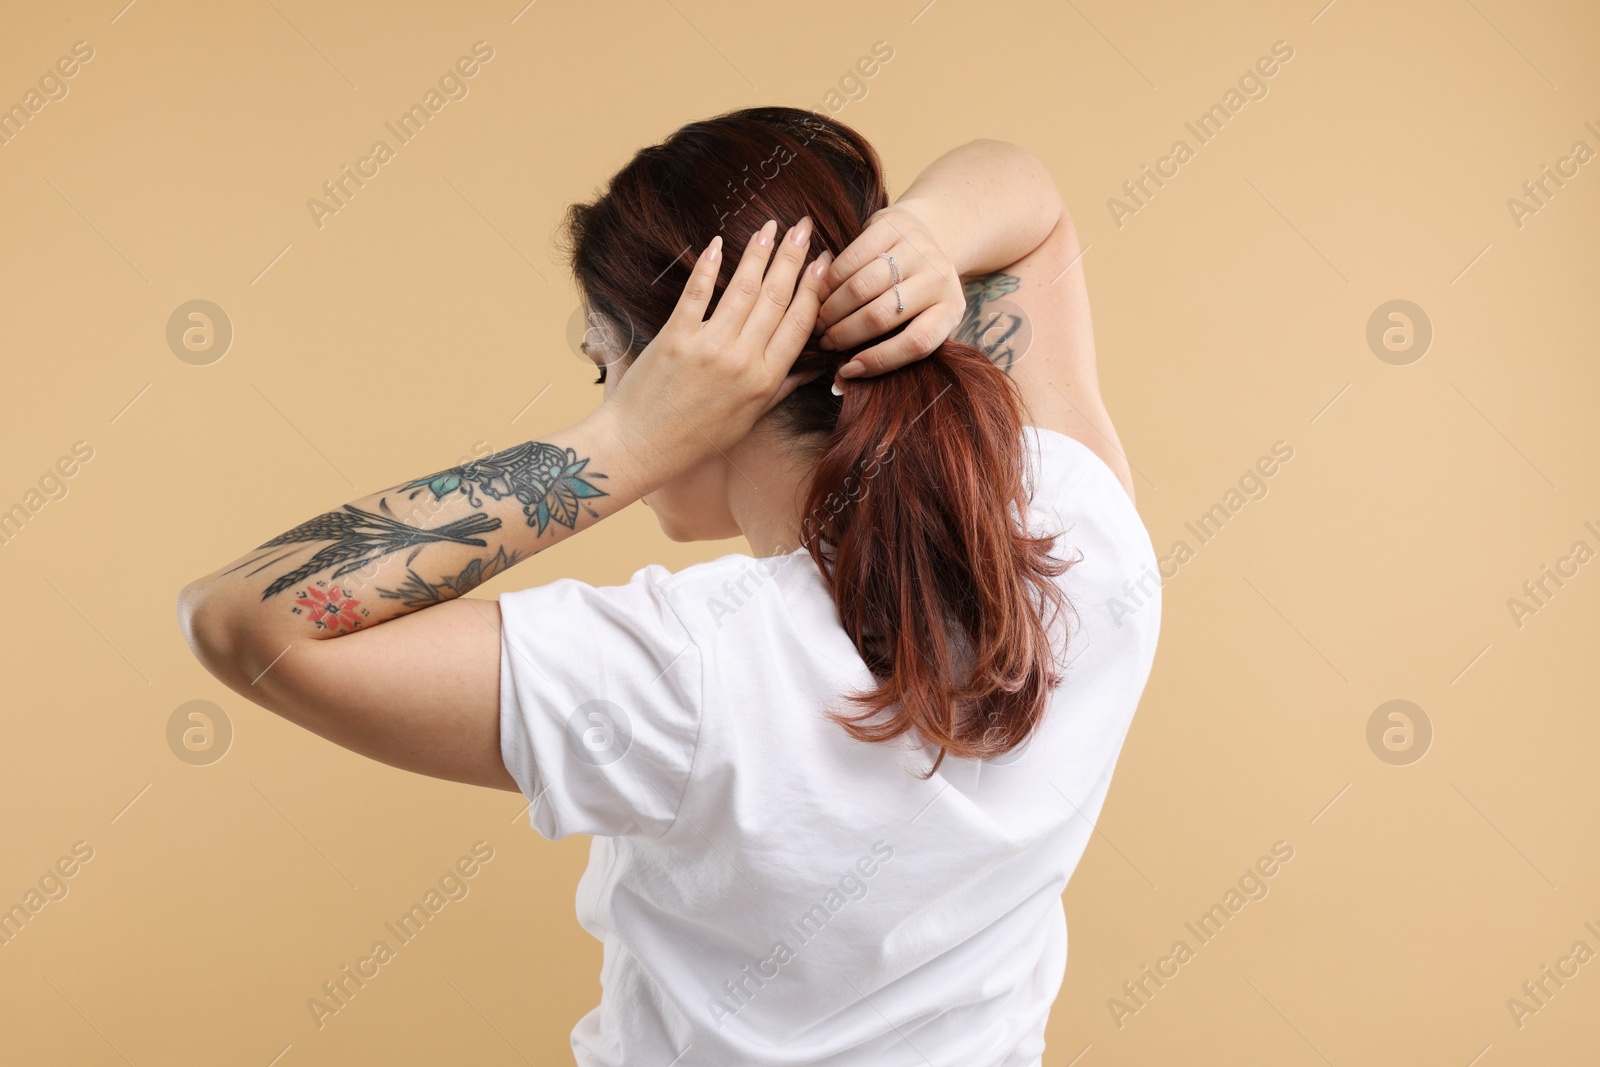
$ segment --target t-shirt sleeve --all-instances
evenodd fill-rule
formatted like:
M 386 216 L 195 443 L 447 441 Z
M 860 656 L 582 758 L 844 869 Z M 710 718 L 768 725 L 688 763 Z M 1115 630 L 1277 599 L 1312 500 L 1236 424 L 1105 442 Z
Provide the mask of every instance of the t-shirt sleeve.
M 1161 613 L 1162 576 L 1150 536 L 1126 490 L 1104 461 L 1084 443 L 1054 430 L 1029 426 L 1024 438 L 1029 484 L 1032 489 L 1030 527 L 1035 533 L 1060 534 L 1056 554 L 1078 560 L 1064 583 L 1071 592 L 1080 621 L 1090 630 L 1099 632 L 1102 644 L 1134 638 L 1134 654 L 1147 663 L 1153 658 Z
M 530 802 L 530 824 L 551 840 L 574 834 L 659 837 L 672 825 L 687 788 L 698 739 L 703 688 L 701 654 L 660 586 L 671 574 L 654 564 L 635 573 L 626 585 L 597 587 L 570 578 L 501 595 L 500 742 L 503 762 Z

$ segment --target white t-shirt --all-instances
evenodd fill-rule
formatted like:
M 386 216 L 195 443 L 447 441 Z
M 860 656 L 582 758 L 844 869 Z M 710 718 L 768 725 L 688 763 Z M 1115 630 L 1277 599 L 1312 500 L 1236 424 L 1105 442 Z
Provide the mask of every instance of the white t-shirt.
M 1152 544 L 1134 506 L 1109 468 L 1086 446 L 1053 430 L 1024 430 L 1034 532 L 1065 532 L 1054 554 L 1082 558 L 1060 579 L 1068 593 L 1066 671 L 1043 723 L 1024 746 L 993 762 L 949 758 L 925 781 L 935 751 L 909 738 L 890 744 L 857 742 L 824 713 L 872 681 L 809 554 L 758 559 L 736 553 L 674 573 L 646 566 L 625 585 L 598 588 L 571 579 L 502 595 L 501 742 L 504 763 L 532 803 L 530 821 L 543 836 L 595 835 L 576 899 L 578 919 L 604 946 L 601 1001 L 571 1032 L 577 1064 L 640 1067 L 807 1065 L 1021 1067 L 1040 1063 L 1045 1022 L 1063 977 L 1067 944 L 1062 892 L 1090 837 L 1155 652 L 1161 603 Z

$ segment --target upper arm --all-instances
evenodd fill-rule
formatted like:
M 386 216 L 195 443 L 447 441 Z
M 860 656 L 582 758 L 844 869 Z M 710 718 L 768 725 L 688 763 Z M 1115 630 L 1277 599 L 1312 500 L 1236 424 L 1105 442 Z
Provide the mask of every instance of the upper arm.
M 401 769 L 465 783 L 515 791 L 519 788 L 503 764 L 499 737 L 500 613 L 497 601 L 461 597 L 333 638 L 295 642 L 255 680 L 223 678 L 242 696 L 342 746 Z
M 1071 218 L 1065 211 L 1040 247 L 999 272 L 967 280 L 967 312 L 954 337 L 980 347 L 1016 381 L 1027 409 L 1025 422 L 1072 436 L 1096 453 L 1118 477 L 1131 497 L 1135 494 L 1129 465 L 1099 390 L 1093 334 L 1080 246 Z

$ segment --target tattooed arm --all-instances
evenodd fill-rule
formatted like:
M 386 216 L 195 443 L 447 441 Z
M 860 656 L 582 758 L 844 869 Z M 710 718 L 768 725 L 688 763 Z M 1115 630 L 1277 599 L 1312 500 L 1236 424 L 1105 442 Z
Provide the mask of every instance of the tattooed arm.
M 955 335 L 981 348 L 1016 381 L 1028 411 L 1028 422 L 1076 438 L 1106 463 L 1131 497 L 1135 497 L 1132 470 L 1100 391 L 1093 332 L 1079 240 L 1071 218 L 1064 211 L 1052 231 L 1036 249 L 999 271 L 966 283 L 966 313 Z
M 818 271 L 808 270 L 795 288 L 811 230 L 803 221 L 796 241 L 773 242 L 772 223 L 751 241 L 709 321 L 705 318 L 721 256 L 716 238 L 696 263 L 675 312 L 598 409 L 572 427 L 480 460 L 402 482 L 304 522 L 182 590 L 177 608 L 186 639 L 202 665 L 242 696 L 342 745 L 405 770 L 516 791 L 500 757 L 498 728 L 499 618 L 497 602 L 461 596 L 512 565 L 641 498 L 716 450 L 729 448 L 801 381 L 786 375 L 816 319 Z
M 1028 423 L 1075 437 L 1102 458 L 1133 496 L 1132 474 L 1099 389 L 1093 333 L 1078 236 L 1047 167 L 1019 145 L 977 139 L 938 157 L 829 269 L 828 292 L 819 319 L 842 348 L 861 344 L 919 315 L 903 332 L 863 352 L 873 371 L 904 365 L 949 336 L 977 346 L 1015 379 L 1027 410 Z M 903 264 L 906 313 L 897 316 L 886 263 L 876 256 L 888 250 Z
M 186 635 L 199 660 L 234 691 L 331 740 L 402 768 L 509 790 L 518 788 L 499 760 L 497 718 L 499 623 L 495 601 L 457 599 L 516 563 L 638 499 L 651 475 L 633 462 L 605 404 L 592 417 L 544 440 L 526 442 L 483 459 L 403 482 L 303 522 L 185 589 L 178 604 Z
M 408 481 L 317 516 L 268 541 L 232 565 L 190 588 L 195 593 L 205 590 L 213 603 L 227 597 L 237 617 L 248 620 L 255 637 L 268 643 L 334 637 L 457 597 L 575 529 L 582 518 L 598 519 L 622 501 L 605 491 L 610 476 L 591 468 L 591 458 L 575 449 L 595 437 L 595 430 L 580 423 L 557 443 L 532 440 L 474 462 Z

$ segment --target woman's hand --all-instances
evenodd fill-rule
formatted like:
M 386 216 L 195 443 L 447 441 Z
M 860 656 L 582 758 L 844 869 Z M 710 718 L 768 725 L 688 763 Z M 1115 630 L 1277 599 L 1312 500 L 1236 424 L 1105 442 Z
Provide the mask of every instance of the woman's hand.
M 826 253 L 801 273 L 812 232 L 812 220 L 807 216 L 776 241 L 776 221 L 769 220 L 752 238 L 709 320 L 704 317 L 720 270 L 721 238 L 716 236 L 700 256 L 668 321 L 621 378 L 609 402 L 617 431 L 643 445 L 632 453 L 649 466 L 648 480 L 660 484 L 712 452 L 729 449 L 749 432 L 755 421 L 815 374 L 795 375 L 789 371 L 811 335 L 820 301 L 821 274 L 830 260 Z
M 966 304 L 958 271 L 912 203 L 903 200 L 874 214 L 861 234 L 838 256 L 823 278 L 825 295 L 817 321 L 823 349 L 844 350 L 860 345 L 908 323 L 897 335 L 860 352 L 838 371 L 841 379 L 879 374 L 923 358 L 951 336 L 964 315 Z M 900 273 L 897 296 L 890 262 L 883 254 L 893 256 Z

